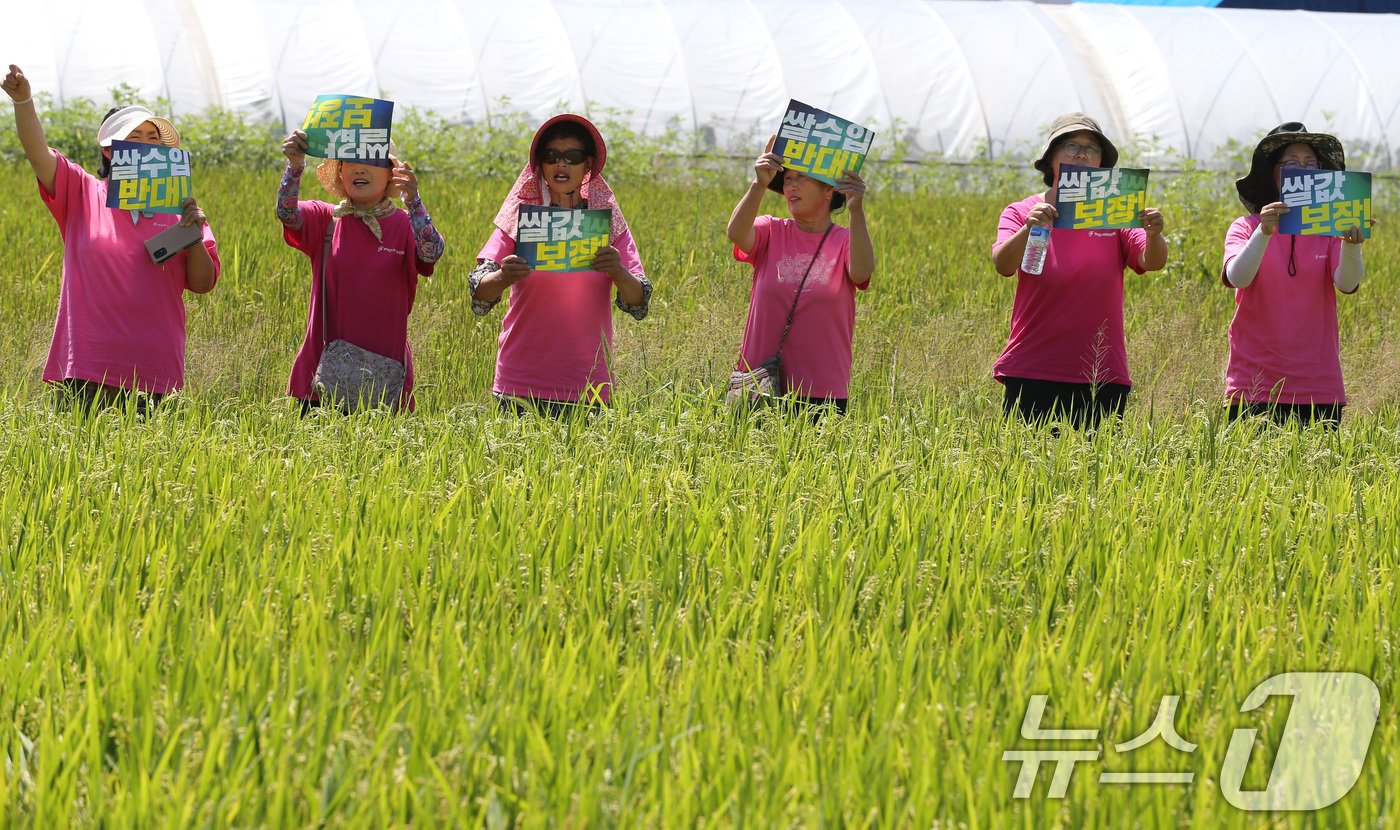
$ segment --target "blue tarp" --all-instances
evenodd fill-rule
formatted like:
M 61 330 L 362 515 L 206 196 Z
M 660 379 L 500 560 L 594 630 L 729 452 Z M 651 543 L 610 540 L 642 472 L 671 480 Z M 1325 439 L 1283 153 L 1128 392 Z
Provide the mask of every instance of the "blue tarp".
M 1111 3 L 1119 5 L 1150 6 L 1244 8 L 1278 10 L 1302 10 L 1332 12 L 1375 13 L 1400 13 L 1400 1 L 1396 0 L 1075 0 L 1081 3 Z

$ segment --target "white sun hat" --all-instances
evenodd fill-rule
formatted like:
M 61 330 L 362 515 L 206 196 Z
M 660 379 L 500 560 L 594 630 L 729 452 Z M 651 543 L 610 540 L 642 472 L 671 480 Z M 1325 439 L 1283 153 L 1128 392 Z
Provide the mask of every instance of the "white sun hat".
M 114 140 L 125 140 L 127 136 L 141 124 L 148 121 L 155 125 L 161 144 L 173 147 L 179 146 L 180 136 L 169 120 L 155 115 L 147 108 L 137 105 L 122 108 L 113 113 L 104 120 L 99 128 L 97 138 L 99 146 L 109 147 Z

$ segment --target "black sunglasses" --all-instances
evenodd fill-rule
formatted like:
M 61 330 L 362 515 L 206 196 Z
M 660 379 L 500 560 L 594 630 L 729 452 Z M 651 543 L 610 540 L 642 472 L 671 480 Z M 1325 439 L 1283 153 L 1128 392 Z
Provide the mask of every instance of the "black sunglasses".
M 548 149 L 541 154 L 541 158 L 544 163 L 551 164 L 563 162 L 572 166 L 584 163 L 589 156 L 582 149 L 571 149 L 563 151 Z

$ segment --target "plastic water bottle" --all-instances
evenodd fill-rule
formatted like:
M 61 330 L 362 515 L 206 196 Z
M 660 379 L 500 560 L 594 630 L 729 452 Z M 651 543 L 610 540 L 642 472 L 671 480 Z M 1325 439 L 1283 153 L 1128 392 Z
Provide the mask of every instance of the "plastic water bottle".
M 1050 228 L 1036 225 L 1030 227 L 1020 270 L 1027 275 L 1038 275 L 1042 273 L 1047 254 L 1050 236 Z

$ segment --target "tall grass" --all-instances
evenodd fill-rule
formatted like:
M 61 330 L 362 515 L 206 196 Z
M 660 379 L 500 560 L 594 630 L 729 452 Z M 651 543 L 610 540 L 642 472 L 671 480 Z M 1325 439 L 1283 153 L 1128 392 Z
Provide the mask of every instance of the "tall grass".
M 616 408 L 585 420 L 500 417 L 488 397 L 500 316 L 473 318 L 464 280 L 507 181 L 425 174 L 422 191 L 450 246 L 441 269 L 420 291 L 412 325 L 420 409 L 411 417 L 300 418 L 280 393 L 304 327 L 310 267 L 281 240 L 271 209 L 276 173 L 208 170 L 197 187 L 220 241 L 226 271 L 214 294 L 190 299 L 188 390 L 155 416 L 53 414 L 37 381 L 57 300 L 61 243 L 26 174 L 10 169 L 0 179 L 0 286 L 4 286 L 0 413 L 0 824 L 19 826 L 578 826 L 1247 827 L 1262 821 L 1227 805 L 1215 782 L 1233 729 L 1258 726 L 1267 761 L 1287 706 L 1241 715 L 1239 705 L 1257 683 L 1282 670 L 1353 670 L 1372 676 L 1383 692 L 1382 716 L 1360 784 L 1322 813 L 1265 817 L 1270 826 L 1389 827 L 1398 820 L 1400 739 L 1394 715 L 1400 448 L 1396 352 L 1396 243 L 1381 230 L 1366 249 L 1368 279 L 1359 296 L 1341 299 L 1344 362 L 1353 403 L 1340 432 L 1224 424 L 1218 404 L 1231 293 L 1219 284 L 1219 245 L 1235 208 L 1197 177 L 1162 190 L 1174 254 L 1166 271 L 1128 280 L 1128 344 L 1137 388 L 1125 421 L 1087 436 L 1004 423 L 990 365 L 1004 340 L 1014 285 L 991 272 L 988 255 L 1000 207 L 1034 188 L 983 196 L 920 189 L 875 191 L 868 205 L 881 268 L 859 306 L 852 415 L 815 422 L 771 412 L 734 420 L 714 400 L 737 350 L 750 277 L 729 259 L 722 226 L 745 178 L 738 162 L 729 188 L 637 178 L 619 193 L 657 292 L 647 321 L 618 318 Z M 1103 761 L 1077 771 L 1066 800 L 1047 800 L 1044 769 L 1031 800 L 1012 799 L 1020 724 L 1031 694 L 1050 695 L 1047 726 L 1102 729 Z M 1177 726 L 1195 754 L 1155 746 L 1121 757 L 1110 746 L 1144 732 L 1167 694 L 1183 695 Z M 1098 786 L 1102 770 L 1194 770 L 1189 786 Z

